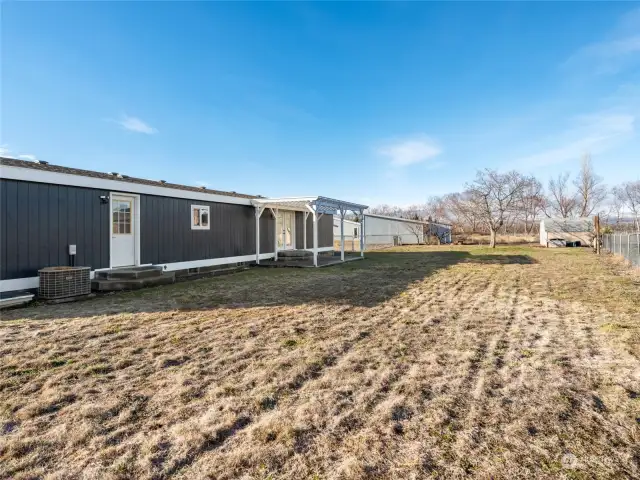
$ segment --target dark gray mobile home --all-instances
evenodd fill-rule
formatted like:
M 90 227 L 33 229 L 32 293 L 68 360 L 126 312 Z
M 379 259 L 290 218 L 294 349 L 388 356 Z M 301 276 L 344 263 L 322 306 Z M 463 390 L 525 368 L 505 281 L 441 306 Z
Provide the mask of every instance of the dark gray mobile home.
M 315 254 L 333 250 L 333 214 L 346 208 L 362 209 L 367 207 L 318 197 L 270 199 L 254 196 L 130 177 L 116 173 L 104 173 L 0 157 L 0 293 L 38 288 L 38 270 L 45 267 L 74 265 L 91 267 L 92 275 L 97 271 L 130 266 L 157 265 L 168 271 L 211 266 L 255 262 L 276 257 L 277 251 L 303 248 Z

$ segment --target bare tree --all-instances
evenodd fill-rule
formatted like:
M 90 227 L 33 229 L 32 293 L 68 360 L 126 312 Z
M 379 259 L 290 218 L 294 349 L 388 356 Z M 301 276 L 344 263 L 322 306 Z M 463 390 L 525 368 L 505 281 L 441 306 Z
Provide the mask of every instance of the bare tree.
M 406 222 L 406 227 L 412 234 L 416 236 L 417 242 L 418 244 L 423 243 L 424 239 L 424 230 L 425 224 L 421 223 Z
M 439 196 L 431 196 L 425 205 L 425 213 L 423 218 L 427 218 L 435 222 L 444 222 L 449 223 L 451 220 L 451 216 L 447 204 L 445 197 Z
M 476 231 L 480 220 L 478 213 L 475 209 L 468 192 L 456 193 L 449 194 L 444 197 L 444 202 L 449 213 L 449 220 L 458 231 L 472 233 Z
M 619 226 L 625 207 L 624 196 L 623 192 L 617 190 L 621 187 L 614 187 L 612 190 L 612 201 L 610 207 L 605 216 L 609 224 L 610 218 L 613 215 L 615 218 L 615 224 Z
M 534 180 L 515 171 L 502 174 L 489 169 L 477 172 L 476 178 L 473 183 L 466 185 L 466 191 L 475 210 L 490 232 L 490 247 L 495 249 L 496 241 L 496 232 L 505 222 L 506 218 L 513 209 L 515 204 L 525 188 Z
M 520 219 L 523 224 L 525 233 L 530 234 L 533 232 L 536 222 L 544 208 L 544 199 L 543 188 L 541 182 L 532 177 L 520 194 L 515 205 L 516 213 L 514 220 Z
M 546 201 L 545 210 L 545 214 L 548 216 L 559 216 L 563 218 L 567 218 L 572 216 L 576 208 L 577 203 L 575 195 L 570 193 L 568 185 L 569 173 L 566 172 L 562 174 L 559 174 L 557 178 L 551 178 L 548 185 L 549 191 L 549 195 Z
M 621 185 L 614 188 L 613 190 L 614 202 L 619 204 L 621 208 L 627 208 L 633 216 L 636 229 L 640 234 L 640 180 L 638 181 L 626 182 Z
M 602 177 L 595 174 L 592 164 L 590 154 L 585 154 L 582 159 L 581 168 L 577 178 L 573 181 L 576 188 L 576 201 L 580 217 L 590 216 L 596 209 L 606 198 L 608 193 L 606 187 L 603 183 Z
M 414 204 L 407 207 L 400 209 L 400 216 L 407 219 L 414 220 L 422 220 L 425 214 L 425 206 L 420 204 Z
M 391 216 L 400 216 L 401 211 L 400 207 L 384 204 L 382 204 L 377 206 L 369 208 L 367 213 L 380 215 Z

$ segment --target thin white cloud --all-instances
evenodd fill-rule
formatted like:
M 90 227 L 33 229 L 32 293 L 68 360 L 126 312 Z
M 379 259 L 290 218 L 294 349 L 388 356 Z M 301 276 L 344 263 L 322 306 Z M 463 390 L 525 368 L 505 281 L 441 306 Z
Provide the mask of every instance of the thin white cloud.
M 388 143 L 380 147 L 376 150 L 377 154 L 389 158 L 392 165 L 397 166 L 405 166 L 423 162 L 431 158 L 438 156 L 443 150 L 438 143 L 426 135 L 420 135 L 415 137 L 403 139 Z
M 130 116 L 125 114 L 120 119 L 115 121 L 118 124 L 123 128 L 129 131 L 151 135 L 158 133 L 158 130 L 137 117 Z
M 19 159 L 31 161 L 36 161 L 37 159 L 38 158 L 34 155 L 30 154 L 22 154 L 18 156 Z
M 630 114 L 598 113 L 577 117 L 573 121 L 574 125 L 561 136 L 557 141 L 560 145 L 517 160 L 515 165 L 530 167 L 538 167 L 561 163 L 575 160 L 585 153 L 600 154 L 617 146 L 634 135 L 635 129 L 636 117 Z
M 592 44 L 585 47 L 573 55 L 565 62 L 564 66 L 568 68 L 576 67 L 582 70 L 588 69 L 592 73 L 599 75 L 615 74 L 640 61 L 640 35 L 620 39 Z
M 562 66 L 566 69 L 601 75 L 612 75 L 640 63 L 640 15 L 640 9 L 636 9 L 622 16 L 616 27 L 611 32 L 608 38 L 582 47 L 567 59 Z
M 1 145 L 0 146 L 0 156 L 7 157 L 11 156 L 11 152 L 8 145 L 7 144 L 3 144 Z

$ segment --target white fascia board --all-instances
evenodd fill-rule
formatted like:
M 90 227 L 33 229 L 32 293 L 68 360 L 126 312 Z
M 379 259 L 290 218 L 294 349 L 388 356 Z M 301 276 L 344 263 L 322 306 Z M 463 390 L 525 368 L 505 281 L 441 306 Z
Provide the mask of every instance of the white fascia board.
M 33 182 L 90 188 L 114 191 L 120 191 L 124 193 L 132 193 L 197 200 L 221 203 L 244 205 L 252 206 L 251 199 L 201 192 L 191 191 L 151 185 L 78 175 L 36 169 L 2 165 L 0 169 L 0 178 Z
M 291 202 L 311 202 L 315 200 L 320 197 L 314 196 L 309 197 L 289 197 L 267 198 L 261 198 L 251 199 L 251 202 L 255 204 L 266 204 L 270 203 Z

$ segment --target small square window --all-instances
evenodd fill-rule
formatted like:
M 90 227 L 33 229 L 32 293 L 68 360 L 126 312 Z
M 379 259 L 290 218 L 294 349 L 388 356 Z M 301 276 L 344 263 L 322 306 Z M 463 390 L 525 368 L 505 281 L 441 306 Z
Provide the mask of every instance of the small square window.
M 210 230 L 209 221 L 209 206 L 191 205 L 191 229 Z

